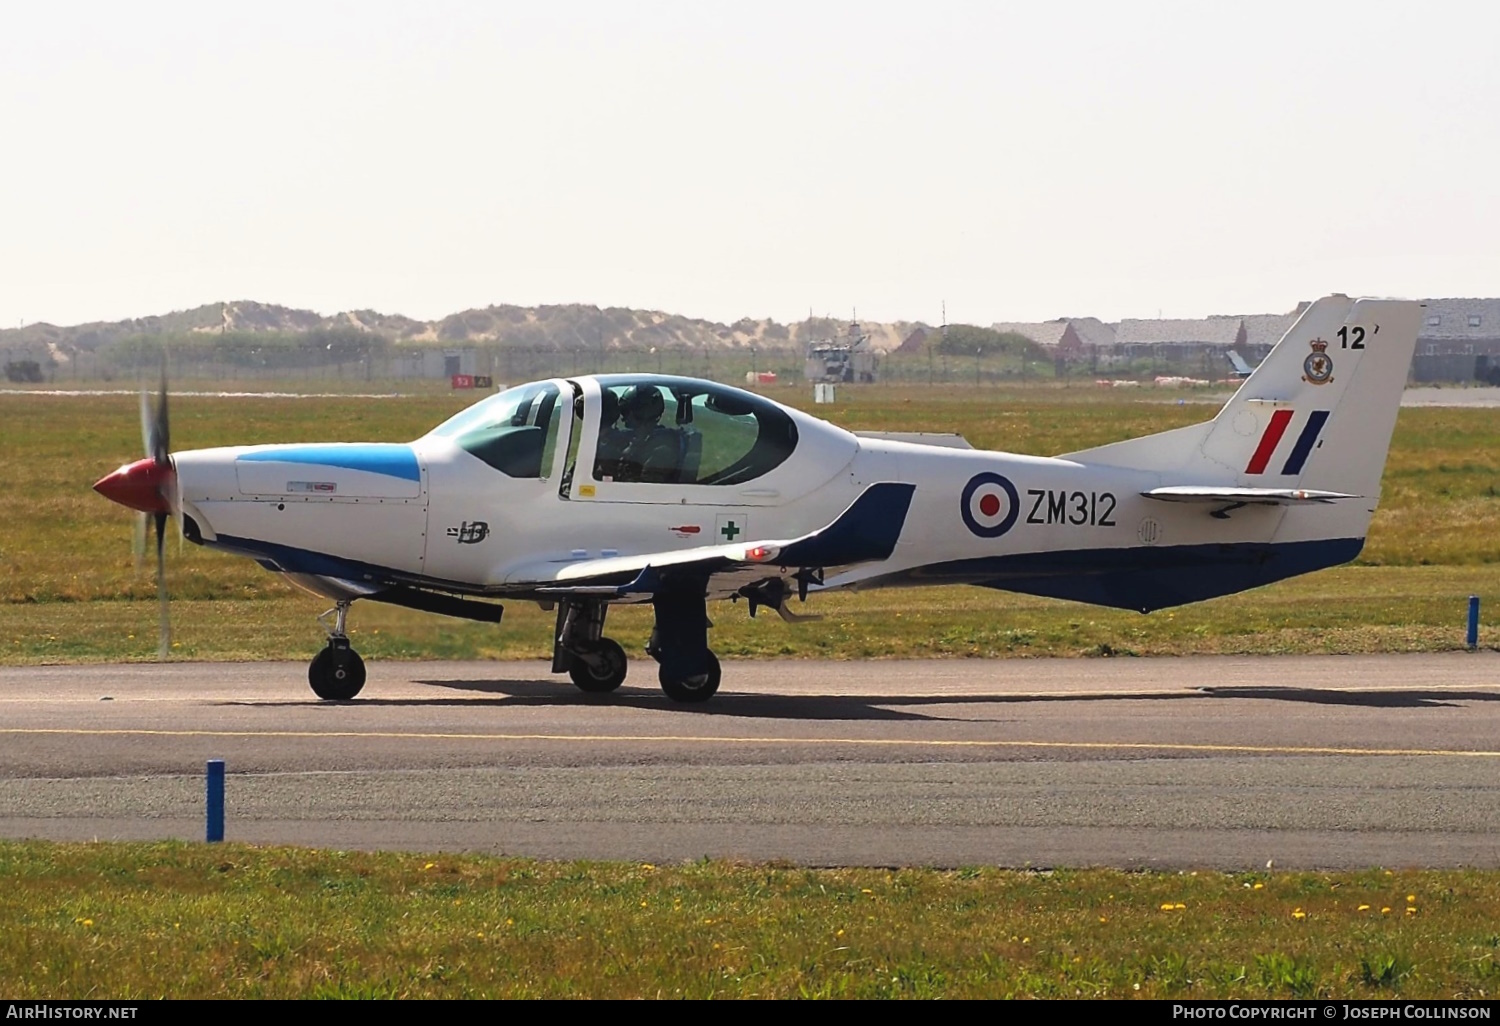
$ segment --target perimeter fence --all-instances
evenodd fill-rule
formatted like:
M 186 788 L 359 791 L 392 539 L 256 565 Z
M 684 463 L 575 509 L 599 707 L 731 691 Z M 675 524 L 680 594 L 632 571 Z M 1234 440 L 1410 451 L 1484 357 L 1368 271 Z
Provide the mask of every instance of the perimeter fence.
M 350 388 L 362 382 L 372 384 L 429 381 L 435 388 L 456 375 L 485 377 L 497 386 L 545 378 L 597 373 L 654 373 L 682 375 L 741 385 L 774 374 L 778 384 L 804 383 L 805 354 L 799 349 L 718 348 L 714 347 L 565 349 L 500 346 L 452 348 L 428 346 L 365 352 L 279 348 L 222 354 L 206 348 L 178 349 L 167 347 L 172 381 L 202 381 L 250 387 L 262 382 L 305 387 Z M 934 352 L 910 354 L 890 353 L 878 357 L 875 381 L 915 385 L 1010 385 L 1033 382 L 1092 386 L 1097 380 L 1125 380 L 1149 383 L 1160 377 L 1219 383 L 1231 377 L 1229 363 L 1220 353 L 1136 353 L 1129 357 L 1091 356 L 1081 360 L 1047 360 L 1006 353 L 964 356 Z M 79 351 L 37 361 L 32 351 L 0 348 L 0 366 L 13 383 L 31 381 L 56 387 L 95 387 L 112 383 L 128 386 L 157 378 L 160 351 Z

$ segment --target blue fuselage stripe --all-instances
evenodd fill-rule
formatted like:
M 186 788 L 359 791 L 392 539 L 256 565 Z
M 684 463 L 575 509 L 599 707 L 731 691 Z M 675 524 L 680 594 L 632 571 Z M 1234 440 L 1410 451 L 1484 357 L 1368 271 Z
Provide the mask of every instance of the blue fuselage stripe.
M 279 448 L 242 454 L 237 460 L 249 462 L 271 462 L 319 465 L 374 473 L 416 482 L 420 480 L 420 468 L 416 455 L 409 446 L 397 444 L 368 444 L 364 445 L 314 445 Z
M 1364 538 L 1336 538 L 1296 542 L 1199 544 L 1175 546 L 1146 546 L 1011 554 L 931 564 L 876 578 L 877 582 L 928 585 L 967 583 L 1009 591 L 1147 612 L 1233 593 L 1350 561 L 1360 553 Z
M 1313 412 L 1298 439 L 1281 473 L 1285 475 L 1295 475 L 1300 473 L 1330 414 L 1329 411 L 1318 410 Z

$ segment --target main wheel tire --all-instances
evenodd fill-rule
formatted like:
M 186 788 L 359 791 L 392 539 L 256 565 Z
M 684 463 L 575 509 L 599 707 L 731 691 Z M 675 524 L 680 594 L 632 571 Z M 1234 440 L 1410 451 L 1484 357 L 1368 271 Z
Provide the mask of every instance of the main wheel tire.
M 719 687 L 721 675 L 719 662 L 712 652 L 708 652 L 705 669 L 695 674 L 684 676 L 670 675 L 664 665 L 659 671 L 659 682 L 666 695 L 675 701 L 689 703 L 706 701 L 713 696 Z
M 321 651 L 310 663 L 308 673 L 309 683 L 317 696 L 326 700 L 342 701 L 352 699 L 361 691 L 366 679 L 366 670 L 362 659 L 353 649 L 330 647 Z
M 577 655 L 573 656 L 569 674 L 574 684 L 583 691 L 590 693 L 606 693 L 614 691 L 623 683 L 628 671 L 628 660 L 622 647 L 612 639 L 604 638 L 596 642 L 597 648 L 586 658 Z

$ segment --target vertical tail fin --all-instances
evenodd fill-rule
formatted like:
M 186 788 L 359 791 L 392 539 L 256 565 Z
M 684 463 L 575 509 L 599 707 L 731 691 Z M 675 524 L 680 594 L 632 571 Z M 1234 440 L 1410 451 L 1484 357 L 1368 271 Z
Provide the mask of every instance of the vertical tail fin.
M 1211 422 L 1067 455 L 1076 461 L 1163 472 L 1173 478 L 1165 484 L 1218 484 L 1241 487 L 1306 488 L 1378 497 L 1381 475 L 1420 325 L 1421 305 L 1413 301 L 1357 299 L 1335 294 L 1312 303 Z

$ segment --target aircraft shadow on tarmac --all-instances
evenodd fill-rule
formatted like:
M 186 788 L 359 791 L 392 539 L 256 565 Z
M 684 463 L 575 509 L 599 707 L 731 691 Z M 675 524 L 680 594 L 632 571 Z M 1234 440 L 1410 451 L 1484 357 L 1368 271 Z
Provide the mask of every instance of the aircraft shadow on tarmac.
M 766 695 L 721 691 L 712 701 L 699 705 L 674 703 L 654 688 L 625 687 L 609 695 L 586 694 L 556 680 L 428 680 L 413 682 L 427 686 L 497 696 L 491 699 L 440 697 L 425 699 L 360 698 L 356 704 L 428 706 L 466 704 L 544 707 L 626 705 L 690 714 L 770 719 L 826 720 L 942 720 L 954 718 L 935 714 L 941 707 L 959 705 L 1011 706 L 1062 702 L 1079 703 L 1241 699 L 1262 700 L 1381 709 L 1453 707 L 1467 702 L 1500 701 L 1500 691 L 1413 689 L 1367 691 L 1267 686 L 1206 686 L 1136 693 L 927 695 Z
M 1168 690 L 1111 694 L 1102 692 L 1045 694 L 861 695 L 785 695 L 720 692 L 710 703 L 683 704 L 672 701 L 655 688 L 626 686 L 611 694 L 588 694 L 558 680 L 519 680 L 431 679 L 412 682 L 453 691 L 481 693 L 492 697 L 446 695 L 427 698 L 382 698 L 370 695 L 348 702 L 326 702 L 317 700 L 229 702 L 225 705 L 340 707 L 346 705 L 381 707 L 590 707 L 620 705 L 686 714 L 757 719 L 853 721 L 935 721 L 976 718 L 942 716 L 935 711 L 946 706 L 1020 706 L 1038 704 L 1242 699 L 1377 709 L 1406 708 L 1447 708 L 1470 702 L 1500 701 L 1500 691 L 1413 689 L 1366 691 L 1268 686 L 1199 686 Z
M 1454 707 L 1467 702 L 1480 702 L 1500 701 L 1500 691 L 1472 691 L 1417 689 L 1366 691 L 1265 686 L 1209 687 L 1196 689 L 1206 697 L 1268 699 L 1316 704 L 1366 707 L 1371 708 L 1435 708 Z

